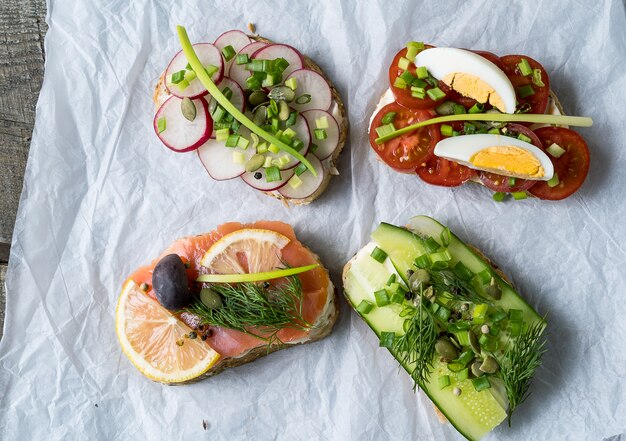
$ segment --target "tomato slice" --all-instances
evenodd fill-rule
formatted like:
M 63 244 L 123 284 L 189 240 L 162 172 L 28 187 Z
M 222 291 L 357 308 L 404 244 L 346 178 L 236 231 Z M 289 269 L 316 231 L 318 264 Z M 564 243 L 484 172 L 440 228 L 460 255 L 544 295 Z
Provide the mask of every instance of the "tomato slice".
M 546 148 L 555 143 L 567 151 L 559 158 L 552 157 L 549 153 L 548 155 L 554 166 L 555 173 L 557 173 L 559 180 L 559 184 L 551 188 L 543 181 L 532 187 L 529 192 L 540 199 L 553 200 L 560 200 L 565 198 L 576 192 L 583 183 L 588 173 L 590 160 L 588 147 L 585 141 L 579 134 L 572 130 L 560 127 L 541 127 L 534 132 Z
M 507 75 L 515 89 L 518 103 L 518 108 L 527 103 L 531 106 L 529 113 L 540 114 L 544 114 L 547 108 L 550 88 L 549 77 L 542 65 L 535 60 L 525 55 L 508 55 L 500 58 L 505 67 L 504 71 Z M 532 83 L 533 75 L 523 76 L 520 71 L 518 65 L 522 59 L 527 59 L 532 69 L 541 69 L 541 77 L 544 85 L 542 88 Z M 531 85 L 535 93 L 529 96 L 522 98 L 519 92 L 519 88 L 526 85 Z
M 425 167 L 421 167 L 416 170 L 419 177 L 424 181 L 430 184 L 448 187 L 453 187 L 461 185 L 476 175 L 477 171 L 452 161 L 434 155 L 427 163 Z
M 413 97 L 410 86 L 404 89 L 394 87 L 395 80 L 404 72 L 398 65 L 400 58 L 406 56 L 407 48 L 405 47 L 396 54 L 389 68 L 389 80 L 391 89 L 397 102 L 407 107 L 415 109 L 432 109 L 441 103 L 445 101 L 446 97 L 445 97 L 435 102 L 426 95 L 423 99 Z M 439 87 L 446 95 L 451 90 L 441 81 L 439 81 Z M 411 62 L 407 70 L 415 76 L 416 74 L 416 68 L 415 64 Z M 433 88 L 429 85 L 426 88 L 426 90 Z M 425 48 L 432 48 L 432 46 L 426 45 Z
M 409 109 L 394 102 L 383 107 L 375 116 L 369 131 L 370 144 L 379 157 L 388 165 L 398 171 L 411 174 L 417 167 L 423 166 L 431 157 L 435 146 L 440 138 L 439 127 L 435 125 L 423 127 L 380 144 L 375 141 L 378 136 L 376 128 L 382 125 L 382 119 L 389 112 L 396 112 L 393 123 L 397 130 L 412 124 L 432 118 L 432 114 L 428 111 L 423 110 Z

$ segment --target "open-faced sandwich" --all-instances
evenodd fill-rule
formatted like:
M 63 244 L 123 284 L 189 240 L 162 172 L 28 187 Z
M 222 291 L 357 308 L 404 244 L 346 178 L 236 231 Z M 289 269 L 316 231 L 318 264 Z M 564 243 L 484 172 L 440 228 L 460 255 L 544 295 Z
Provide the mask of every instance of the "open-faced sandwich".
M 513 413 L 528 394 L 530 384 L 544 352 L 543 331 L 547 323 L 532 307 L 525 302 L 497 268 L 479 252 L 465 244 L 446 227 L 426 216 L 418 216 L 410 219 L 406 228 L 383 223 L 372 233 L 372 240 L 346 264 L 343 274 L 344 293 L 350 303 L 380 339 L 380 346 L 388 349 L 412 378 L 415 384 L 427 394 L 436 407 L 459 432 L 470 440 L 480 439 Z
M 133 364 L 150 379 L 169 384 L 189 382 L 219 373 L 225 369 L 250 362 L 273 351 L 318 340 L 330 333 L 338 315 L 335 289 L 318 257 L 296 239 L 294 231 L 289 225 L 274 221 L 261 221 L 253 224 L 227 223 L 208 233 L 177 240 L 150 265 L 137 269 L 125 282 L 116 310 L 116 329 L 123 350 Z
M 155 105 L 154 130 L 164 145 L 177 152 L 195 151 L 210 176 L 217 181 L 240 178 L 252 187 L 286 202 L 308 204 L 324 192 L 332 175 L 338 173 L 335 163 L 346 141 L 348 124 L 343 103 L 335 87 L 317 64 L 287 44 L 275 44 L 266 39 L 234 30 L 223 33 L 212 43 L 198 43 L 191 45 L 183 28 L 178 27 L 183 49 L 175 55 L 159 79 L 154 92 Z
M 400 173 L 415 173 L 428 184 L 453 187 L 470 181 L 480 183 L 494 191 L 494 200 L 501 201 L 509 192 L 516 199 L 525 199 L 528 194 L 547 200 L 560 200 L 576 192 L 584 182 L 589 169 L 589 151 L 584 138 L 566 126 L 590 126 L 592 122 L 590 118 L 564 116 L 562 107 L 551 89 L 548 74 L 541 64 L 526 55 L 509 55 L 500 57 L 490 52 L 450 48 L 437 48 L 417 42 L 411 42 L 396 54 L 389 68 L 389 87 L 380 100 L 372 117 L 369 130 L 370 144 L 381 160 Z

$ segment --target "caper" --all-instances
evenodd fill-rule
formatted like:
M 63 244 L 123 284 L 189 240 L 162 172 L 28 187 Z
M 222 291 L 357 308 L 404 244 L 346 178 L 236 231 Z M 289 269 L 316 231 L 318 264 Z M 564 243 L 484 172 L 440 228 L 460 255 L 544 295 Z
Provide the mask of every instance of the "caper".
M 496 372 L 497 372 L 499 367 L 497 362 L 493 357 L 489 356 L 486 356 L 479 368 L 482 372 L 492 374 Z
M 254 112 L 253 121 L 257 126 L 263 125 L 267 119 L 267 107 L 263 105 L 261 105 L 256 108 Z
M 246 172 L 253 172 L 257 170 L 262 167 L 265 161 L 265 159 L 263 155 L 259 154 L 254 154 L 245 164 L 245 168 Z
M 444 360 L 451 360 L 455 359 L 458 355 L 458 351 L 450 341 L 444 338 L 442 338 L 436 341 L 435 348 L 436 352 L 441 355 Z
M 290 88 L 286 86 L 276 86 L 269 92 L 268 97 L 277 101 L 281 101 L 292 102 L 295 97 L 295 92 Z
M 289 105 L 284 101 L 279 101 L 279 111 L 278 116 L 279 120 L 284 121 L 285 121 L 289 118 L 290 110 Z
M 413 291 L 419 291 L 420 287 L 426 285 L 430 280 L 430 276 L 427 270 L 422 269 L 418 269 L 409 277 L 409 288 Z
M 496 300 L 498 300 L 501 298 L 502 292 L 500 287 L 496 280 L 492 276 L 490 283 L 485 289 L 485 291 L 488 295 Z
M 184 97 L 181 102 L 181 114 L 188 120 L 193 122 L 196 117 L 197 111 L 195 105 L 191 99 L 187 97 Z
M 480 369 L 481 365 L 481 362 L 479 361 L 475 361 L 471 366 L 471 370 L 472 374 L 476 377 L 481 377 L 485 372 Z
M 200 299 L 203 304 L 207 307 L 211 309 L 219 309 L 222 305 L 222 301 L 221 296 L 210 288 L 203 288 L 200 293 Z
M 478 339 L 473 331 L 471 329 L 469 330 L 468 331 L 468 338 L 472 349 L 475 353 L 480 354 L 480 345 Z
M 263 103 L 265 103 L 268 99 L 268 97 L 266 93 L 262 91 L 253 91 L 248 98 L 248 101 L 251 107 L 253 108 Z

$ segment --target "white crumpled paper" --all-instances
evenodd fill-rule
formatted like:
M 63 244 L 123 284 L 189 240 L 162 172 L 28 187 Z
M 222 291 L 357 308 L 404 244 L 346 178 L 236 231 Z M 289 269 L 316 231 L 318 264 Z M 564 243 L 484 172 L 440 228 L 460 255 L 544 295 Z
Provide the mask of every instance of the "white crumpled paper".
M 513 427 L 500 426 L 488 439 L 535 440 L 543 439 L 598 440 L 626 433 L 626 202 L 626 133 L 624 122 L 626 43 L 624 5 L 617 1 L 459 2 L 215 1 L 48 1 L 45 74 L 10 261 L 5 332 L 0 348 L 0 439 L 5 440 L 167 439 L 256 440 L 362 440 L 461 439 L 450 425 L 440 425 L 425 394 L 412 392 L 411 382 L 366 326 L 343 302 L 334 334 L 320 342 L 279 352 L 194 385 L 168 387 L 147 381 L 122 354 L 114 330 L 115 305 L 122 282 L 132 270 L 154 258 L 175 238 L 207 231 L 228 220 L 282 219 L 294 225 L 300 239 L 319 253 L 339 286 L 342 266 L 368 239 L 370 231 L 382 220 L 401 224 L 414 214 L 432 215 L 498 262 L 538 312 L 548 315 L 548 352 L 533 384 L 531 396 L 513 416 Z M 366 136 L 370 114 L 387 84 L 387 68 L 396 51 L 413 38 L 434 44 L 531 55 L 550 72 L 551 84 L 568 113 L 594 117 L 594 127 L 580 130 L 591 148 L 591 171 L 584 186 L 574 197 L 555 203 L 533 200 L 495 204 L 485 188 L 471 185 L 453 189 L 428 186 L 411 175 L 400 175 L 375 160 Z M 340 174 L 321 198 L 308 207 L 288 208 L 237 181 L 213 182 L 194 154 L 176 154 L 163 147 L 152 132 L 152 86 L 179 46 L 174 25 L 185 24 L 193 41 L 211 41 L 227 28 L 245 29 L 250 21 L 263 36 L 295 46 L 316 60 L 334 81 L 346 102 L 351 124 L 350 141 L 338 165 Z

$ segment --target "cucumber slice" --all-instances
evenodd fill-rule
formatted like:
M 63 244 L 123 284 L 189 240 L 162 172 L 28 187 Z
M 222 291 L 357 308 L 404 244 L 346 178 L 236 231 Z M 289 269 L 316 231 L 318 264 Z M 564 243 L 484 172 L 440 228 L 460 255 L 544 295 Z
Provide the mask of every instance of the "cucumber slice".
M 434 238 L 441 244 L 440 236 L 445 227 L 431 218 L 421 216 L 410 219 L 409 228 L 414 231 L 383 223 L 372 233 L 372 241 L 357 253 L 344 272 L 344 293 L 354 309 L 363 300 L 374 302 L 374 292 L 383 289 L 392 273 L 406 281 L 407 270 L 413 268 L 414 259 L 427 252 L 424 239 L 428 236 Z M 502 382 L 497 377 L 490 377 L 492 388 L 477 392 L 470 379 L 458 380 L 449 371 L 447 365 L 435 357 L 431 374 L 427 383 L 420 386 L 438 408 L 461 434 L 471 440 L 480 439 L 507 418 L 508 403 Z M 448 249 L 455 263 L 460 261 L 475 274 L 488 269 L 502 289 L 502 298 L 494 303 L 506 309 L 518 309 L 522 311 L 524 319 L 530 323 L 543 320 L 527 303 L 522 300 L 512 287 L 495 273 L 489 264 L 480 257 L 455 236 L 451 235 Z M 383 307 L 374 307 L 369 313 L 360 315 L 378 336 L 383 332 L 393 332 L 402 336 L 404 319 L 399 315 L 403 307 L 393 303 Z M 388 258 L 381 264 L 369 255 L 376 246 L 387 252 Z M 451 385 L 442 390 L 437 379 L 442 375 L 450 375 Z M 410 365 L 402 365 L 410 375 L 414 367 Z M 403 357 L 390 350 L 399 362 Z M 455 387 L 462 390 L 459 396 L 454 394 Z M 499 339 L 509 338 L 502 331 Z

